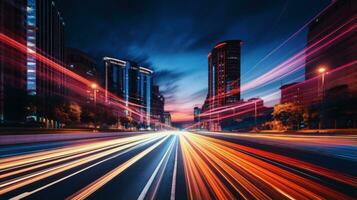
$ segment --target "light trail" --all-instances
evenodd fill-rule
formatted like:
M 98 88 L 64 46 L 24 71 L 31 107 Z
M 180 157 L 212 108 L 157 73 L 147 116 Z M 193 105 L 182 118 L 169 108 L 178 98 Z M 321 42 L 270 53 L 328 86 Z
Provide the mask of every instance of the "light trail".
M 60 64 L 54 60 L 38 52 L 31 49 L 27 48 L 26 44 L 24 44 L 1 32 L 0 33 L 0 42 L 22 53 L 28 54 L 38 61 L 46 65 L 49 69 L 54 70 L 53 72 L 64 76 L 68 79 L 66 84 L 62 84 L 62 78 L 58 77 L 57 80 L 53 77 L 46 77 L 44 73 L 38 73 L 39 78 L 41 78 L 50 82 L 56 82 L 70 90 L 86 98 L 88 97 L 87 91 L 89 86 L 92 85 L 92 81 L 86 79 L 68 69 Z M 147 113 L 142 111 L 143 106 L 132 102 L 127 102 L 121 98 L 110 92 L 105 90 L 104 88 L 98 86 L 97 90 L 102 94 L 106 92 L 109 94 L 108 98 L 109 102 L 106 102 L 99 94 L 97 97 L 97 103 L 103 106 L 108 109 L 113 108 L 119 110 L 121 109 L 129 111 L 133 116 L 144 120 L 144 122 L 157 120 L 153 116 L 147 117 Z M 164 127 L 173 128 L 163 123 L 157 122 Z M 66 98 L 72 98 L 67 95 Z
M 76 154 L 87 151 L 94 150 L 99 148 L 106 147 L 113 145 L 120 145 L 140 140 L 151 137 L 153 137 L 149 135 L 140 135 L 126 138 L 114 139 L 110 141 L 98 142 L 92 144 L 86 144 L 82 145 L 80 144 L 73 146 L 62 148 L 41 152 L 23 155 L 0 159 L 0 172 L 4 172 L 6 170 L 11 170 L 20 167 L 26 166 L 31 164 L 35 164 L 53 159 L 59 158 L 65 156 Z
M 73 168 L 90 162 L 103 157 L 108 156 L 119 151 L 122 151 L 129 148 L 140 144 L 156 137 L 151 136 L 151 139 L 147 135 L 143 135 L 143 139 L 136 141 L 117 147 L 98 153 L 85 157 L 78 159 L 62 164 L 45 169 L 25 175 L 11 179 L 6 181 L 0 182 L 0 195 L 24 186 L 35 182 L 54 175 Z M 51 157 L 51 153 L 46 156 Z M 35 170 L 38 167 L 34 167 Z M 32 171 L 32 168 L 28 169 Z M 5 174 L 4 177 L 8 177 Z M 158 137 L 163 137 L 162 135 Z
M 178 155 L 178 144 L 176 144 L 175 149 L 175 156 L 174 165 L 172 181 L 171 186 L 171 191 L 170 200 L 175 200 L 176 194 L 176 190 L 177 174 L 177 165 L 178 157 L 177 159 Z M 176 143 L 178 143 L 177 141 Z
M 347 192 L 357 188 L 357 180 L 355 176 L 327 168 L 314 161 L 310 162 L 304 157 L 299 159 L 299 155 L 279 153 L 281 148 L 285 152 L 294 151 L 295 153 L 310 152 L 306 146 L 318 148 L 322 151 L 331 148 L 357 145 L 357 137 L 353 135 L 341 136 L 307 136 L 291 135 L 285 136 L 270 134 L 244 134 L 201 132 L 197 134 L 186 132 L 171 132 L 147 134 L 123 138 L 93 141 L 49 149 L 42 152 L 36 152 L 0 159 L 9 166 L 2 169 L 0 181 L 0 195 L 15 200 L 27 198 L 37 198 L 52 192 L 61 192 L 63 185 L 79 179 L 84 179 L 83 184 L 65 191 L 59 195 L 68 199 L 74 199 L 97 198 L 109 189 L 117 198 L 116 189 L 130 186 L 124 193 L 138 199 L 154 199 L 164 195 L 171 199 L 179 198 L 184 200 L 184 194 L 176 194 L 176 187 L 186 187 L 186 198 L 191 199 L 340 199 L 353 199 L 354 192 Z M 122 185 L 114 185 L 122 182 L 121 178 L 131 174 L 130 168 L 141 171 L 130 183 Z M 136 166 L 147 166 L 144 162 L 154 162 L 153 168 L 147 168 L 137 169 Z M 94 171 L 103 170 L 104 172 L 87 179 L 86 176 Z M 11 162 L 18 162 L 24 159 L 20 166 L 12 166 Z M 118 163 L 117 158 L 125 155 L 129 157 Z M 266 145 L 274 146 L 278 150 L 266 148 Z M 255 142 L 253 146 L 248 144 L 243 141 Z M 165 174 L 173 175 L 168 179 Z M 316 152 L 318 156 L 324 153 Z M 330 158 L 335 154 L 329 153 Z M 111 167 L 110 162 L 116 163 Z M 182 168 L 177 167 L 182 164 Z
M 88 197 L 100 188 L 118 175 L 125 170 L 142 158 L 153 150 L 165 141 L 169 136 L 166 136 L 166 137 L 162 139 L 153 145 L 143 151 L 137 155 L 131 158 L 131 159 L 120 165 L 106 174 L 90 184 L 74 194 L 67 198 L 67 199 L 71 199 L 75 200 L 84 199 Z
M 217 139 L 210 137 L 204 137 L 208 140 L 235 149 L 239 151 L 246 152 L 256 155 L 279 162 L 283 162 L 286 164 L 326 177 L 352 186 L 357 188 L 357 178 L 342 174 L 338 172 L 331 170 L 306 162 L 296 159 L 274 153 L 269 152 L 245 146 Z M 319 136 L 321 137 L 313 136 L 296 136 L 298 137 L 291 136 L 287 137 L 281 136 L 260 136 L 266 138 L 274 138 L 274 140 L 281 140 L 290 141 L 294 143 L 305 144 L 312 141 L 314 145 L 322 146 L 326 146 L 347 145 L 357 145 L 357 137 L 348 137 L 339 139 L 331 140 L 331 137 L 325 136 Z M 255 138 L 259 138 L 259 136 L 251 136 Z M 240 136 L 235 135 L 238 139 Z
M 206 111 L 200 114 L 201 121 L 190 126 L 186 128 L 189 129 L 196 126 L 199 126 L 200 123 L 209 122 L 235 117 L 239 117 L 245 114 L 248 114 L 254 112 L 254 103 L 257 102 L 256 100 L 238 104 L 233 104 L 214 108 Z M 343 81 L 348 84 L 355 85 L 357 82 L 354 78 L 356 75 L 357 60 L 347 63 L 329 71 L 330 72 L 326 75 L 326 79 L 330 79 L 329 76 L 334 77 L 331 78 L 334 82 L 339 81 Z M 317 76 L 310 79 L 296 84 L 285 89 L 288 89 L 292 87 L 302 87 L 306 88 L 301 93 L 304 97 L 305 104 L 313 102 L 317 97 L 316 87 L 314 87 L 320 79 L 321 77 Z M 271 93 L 261 97 L 261 99 L 269 99 L 263 103 L 267 104 L 271 101 L 277 101 L 281 96 L 277 97 L 280 91 L 272 91 Z M 258 106 L 257 109 L 258 110 L 264 107 Z M 293 92 L 290 96 L 295 95 Z
M 165 171 L 168 161 L 174 147 L 174 145 L 176 141 L 176 137 L 175 135 L 171 141 L 171 142 L 164 155 L 155 169 L 147 183 L 140 194 L 138 198 L 138 200 L 151 199 L 151 200 L 155 198 L 157 191 L 158 188 L 162 179 L 164 171 Z M 152 186 L 153 188 L 151 192 L 149 192 L 150 188 L 152 188 Z M 157 179 L 157 181 L 154 182 L 154 180 Z M 154 184 L 154 187 L 153 185 L 153 182 Z
M 282 47 L 288 43 L 289 41 L 295 37 L 305 29 L 312 22 L 328 9 L 336 2 L 333 2 L 331 3 L 317 14 L 311 19 L 306 23 L 299 29 L 289 37 L 286 40 L 276 47 L 261 59 L 251 68 L 246 72 L 243 74 L 241 75 L 243 76 L 247 75 L 249 73 L 254 69 L 261 63 L 268 58 Z
M 185 175 L 189 199 L 209 199 L 213 198 L 222 199 L 233 199 L 239 197 L 246 199 L 279 199 L 283 198 L 294 199 L 351 199 L 352 197 L 327 187 L 318 182 L 319 179 L 309 179 L 301 173 L 292 170 L 287 166 L 292 166 L 301 170 L 306 170 L 310 172 L 312 176 L 320 175 L 352 186 L 356 188 L 357 186 L 355 177 L 351 177 L 311 164 L 284 156 L 251 148 L 221 140 L 213 138 L 190 133 L 180 136 L 180 140 L 181 148 L 184 160 Z M 253 155 L 263 156 L 266 159 L 262 159 Z M 273 162 L 268 162 L 268 160 L 273 160 Z M 280 163 L 280 165 L 276 165 L 275 163 Z
M 222 132 L 199 132 L 208 136 L 216 136 L 226 138 L 230 138 L 242 140 L 253 141 L 259 144 L 264 144 L 286 148 L 293 149 L 302 149 L 308 152 L 317 152 L 331 156 L 337 157 L 354 161 L 357 161 L 357 157 L 355 154 L 357 143 L 357 137 L 354 135 L 347 135 L 335 137 L 333 136 L 324 136 L 320 135 L 316 136 L 308 135 L 287 135 L 287 136 L 271 134 L 238 134 Z M 320 148 L 315 147 L 323 147 L 324 151 Z
M 354 22 L 357 17 L 353 17 L 348 20 L 332 31 L 315 41 L 306 48 L 302 50 L 285 61 L 274 67 L 273 69 L 249 82 L 244 84 L 239 88 L 231 90 L 228 94 L 219 94 L 207 99 L 209 101 L 209 105 L 222 98 L 241 92 L 246 92 L 260 88 L 274 83 L 279 80 L 292 74 L 304 68 L 306 63 L 305 62 L 306 56 L 318 56 L 318 52 L 334 44 L 339 40 L 351 34 L 355 31 L 357 26 Z M 226 110 L 231 108 L 224 106 L 222 107 L 217 107 L 211 108 L 200 114 L 201 117 L 208 116 L 212 113 L 222 112 L 221 110 L 225 109 Z
M 62 178 L 45 185 L 36 189 L 32 191 L 23 193 L 12 198 L 11 199 L 15 200 L 22 199 L 33 194 L 45 189 L 58 183 L 74 176 L 87 170 L 96 166 L 100 164 L 118 157 L 124 154 L 132 151 L 137 149 L 154 141 L 156 139 L 154 138 L 143 142 L 144 143 L 142 143 L 120 152 L 112 156 L 100 161 L 93 164 L 80 170 L 73 173 Z

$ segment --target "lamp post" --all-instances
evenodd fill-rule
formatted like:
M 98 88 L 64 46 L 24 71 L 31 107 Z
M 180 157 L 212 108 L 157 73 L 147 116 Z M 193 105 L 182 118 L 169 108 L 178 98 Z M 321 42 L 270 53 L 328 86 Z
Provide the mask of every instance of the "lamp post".
M 257 130 L 257 100 L 255 100 L 254 103 L 254 113 L 255 127 Z
M 91 87 L 93 90 L 93 98 L 95 105 L 97 100 L 96 92 L 97 94 L 97 89 L 98 85 L 96 83 L 92 83 L 91 86 Z
M 319 89 L 319 94 L 317 94 L 321 96 L 320 116 L 319 123 L 319 129 L 321 129 L 322 125 L 322 119 L 323 115 L 322 111 L 323 107 L 324 97 L 325 79 L 325 75 L 327 70 L 324 66 L 318 68 L 318 73 L 321 74 L 321 85 Z

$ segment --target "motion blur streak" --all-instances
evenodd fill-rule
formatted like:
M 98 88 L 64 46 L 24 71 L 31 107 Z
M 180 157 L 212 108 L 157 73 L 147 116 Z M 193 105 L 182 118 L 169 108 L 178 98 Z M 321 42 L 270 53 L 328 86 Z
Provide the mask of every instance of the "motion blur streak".
M 175 136 L 174 136 L 170 144 L 161 160 L 157 166 L 155 170 L 152 174 L 152 175 L 142 191 L 139 197 L 138 196 L 138 200 L 149 199 L 155 199 L 156 194 L 163 177 L 164 172 L 165 172 L 168 161 L 173 149 L 177 137 Z M 150 190 L 151 188 L 151 192 Z
M 84 199 L 89 196 L 100 188 L 132 165 L 139 160 L 149 153 L 165 141 L 169 136 L 167 136 L 162 139 L 153 145 L 143 151 L 137 155 L 131 158 L 131 159 L 120 165 L 111 171 L 106 174 L 87 186 L 71 196 L 67 198 L 76 200 L 80 199 Z
M 116 139 L 103 142 L 98 142 L 93 144 L 56 149 L 56 150 L 30 154 L 22 156 L 17 156 L 7 159 L 3 159 L 0 161 L 2 170 L 0 182 L 0 195 L 51 176 L 82 165 L 104 157 L 144 143 L 151 140 L 156 140 L 165 136 L 162 135 L 156 136 L 148 134 L 120 139 Z M 12 179 L 2 180 L 6 177 L 10 177 L 17 174 L 23 173 L 28 171 L 28 173 Z M 48 168 L 43 169 L 34 172 L 33 170 L 46 166 L 51 166 Z M 28 165 L 33 165 L 33 166 L 26 168 L 20 168 Z M 53 166 L 51 165 L 61 162 L 61 164 Z M 77 155 L 72 156 L 75 152 Z M 23 161 L 19 159 L 24 158 Z M 8 170 L 15 170 L 16 171 L 10 171 Z M 80 159 L 74 159 L 80 157 Z M 69 162 L 63 162 L 69 160 Z M 40 163 L 40 165 L 36 164 Z
M 189 199 L 233 199 L 239 196 L 244 199 L 280 199 L 284 198 L 293 199 L 352 199 L 352 197 L 324 185 L 319 176 L 335 180 L 353 187 L 357 187 L 356 178 L 352 177 L 318 166 L 285 156 L 272 153 L 210 137 L 189 133 L 180 135 L 180 142 L 183 159 L 187 189 Z M 308 175 L 304 172 L 309 171 Z

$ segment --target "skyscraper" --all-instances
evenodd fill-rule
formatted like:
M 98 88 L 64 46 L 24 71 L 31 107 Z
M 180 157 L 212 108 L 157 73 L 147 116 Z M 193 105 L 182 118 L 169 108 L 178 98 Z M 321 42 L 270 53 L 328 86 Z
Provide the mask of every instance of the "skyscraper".
M 153 85 L 152 88 L 151 113 L 152 116 L 161 122 L 164 122 L 164 105 L 165 101 L 164 96 L 160 93 L 159 86 L 157 85 Z
M 45 56 L 62 65 L 64 64 L 64 29 L 65 23 L 57 6 L 55 1 L 41 0 L 27 0 L 27 44 L 29 51 L 40 53 Z M 38 95 L 44 98 L 50 96 L 63 94 L 64 88 L 64 75 L 60 72 L 55 70 L 43 63 L 38 61 L 29 54 L 27 58 L 27 89 L 29 94 L 34 95 Z
M 357 1 L 353 0 L 335 0 L 331 6 L 320 15 L 311 23 L 309 24 L 308 35 L 308 43 L 306 55 L 307 55 L 305 73 L 305 79 L 307 80 L 320 75 L 318 71 L 319 68 L 324 67 L 328 71 L 332 70 L 352 62 L 356 60 L 356 41 L 357 35 L 354 27 L 357 22 L 355 15 L 357 11 Z
M 65 76 L 62 70 L 55 69 L 47 63 L 37 59 L 33 56 L 35 53 L 40 54 L 57 63 L 64 67 L 64 30 L 65 24 L 55 0 L 27 0 L 26 19 L 26 24 L 27 30 L 26 35 L 28 51 L 26 67 L 27 69 L 27 79 L 26 81 L 28 94 L 34 96 L 38 99 L 38 108 L 35 115 L 27 117 L 33 117 L 35 121 L 39 121 L 44 123 L 48 126 L 51 126 L 56 123 L 51 118 L 53 106 L 51 101 L 47 100 L 50 98 L 56 98 L 65 95 Z
M 92 82 L 90 85 L 85 85 L 77 80 L 68 78 L 66 78 L 66 87 L 67 85 L 66 96 L 67 96 L 77 101 L 77 103 L 83 103 L 84 100 L 87 103 L 96 102 L 97 92 L 98 92 L 97 88 L 92 88 L 97 86 L 101 84 L 97 70 L 97 65 L 95 60 L 90 56 L 86 53 L 78 49 L 72 48 L 66 48 L 65 57 L 66 67 L 70 70 L 84 78 Z M 80 92 L 79 85 L 83 85 L 83 89 L 87 92 Z
M 153 71 L 147 68 L 137 65 L 137 63 L 130 61 L 107 57 L 104 57 L 105 71 L 105 86 L 106 92 L 105 96 L 107 102 L 109 99 L 108 91 L 119 97 L 123 99 L 126 107 L 128 107 L 130 102 L 135 104 L 140 105 L 140 109 L 141 117 L 140 121 L 143 122 L 146 118 L 146 125 L 150 126 L 151 109 L 152 81 L 152 77 Z M 125 114 L 126 115 L 130 114 L 126 109 Z
M 171 126 L 172 124 L 171 116 L 170 112 L 164 112 L 164 124 L 168 126 Z
M 196 123 L 200 122 L 200 120 L 199 116 L 201 112 L 201 109 L 198 107 L 194 107 L 194 123 Z
M 88 80 L 99 83 L 98 77 L 97 66 L 96 61 L 91 56 L 84 52 L 78 49 L 72 48 L 66 48 L 65 55 L 65 60 L 67 68 L 79 75 L 87 79 Z
M 15 49 L 8 46 L 1 42 L 0 43 L 0 123 L 9 122 L 23 121 L 25 116 L 24 107 L 26 92 L 26 54 L 20 52 Z M 9 0 L 0 0 L 0 33 L 12 38 L 17 41 L 25 45 L 26 43 L 26 29 L 25 25 L 26 19 L 26 7 L 27 3 L 26 0 L 19 0 L 15 1 Z
M 241 56 L 241 40 L 228 40 L 219 43 L 214 47 L 208 55 L 208 101 L 210 105 L 210 108 L 224 105 L 236 102 L 240 100 L 240 78 Z

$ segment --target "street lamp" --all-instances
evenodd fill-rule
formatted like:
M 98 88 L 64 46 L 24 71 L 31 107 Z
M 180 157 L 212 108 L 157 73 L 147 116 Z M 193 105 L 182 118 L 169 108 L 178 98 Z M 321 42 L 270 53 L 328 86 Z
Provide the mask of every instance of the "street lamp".
M 321 103 L 320 116 L 319 125 L 319 129 L 321 129 L 322 121 L 321 123 L 322 117 L 322 111 L 323 105 L 322 105 L 324 100 L 324 96 L 325 80 L 325 75 L 327 71 L 327 68 L 323 66 L 322 66 L 318 68 L 317 72 L 320 74 L 321 74 L 321 88 L 319 88 L 319 92 L 321 97 Z
M 92 83 L 91 86 L 91 87 L 93 90 L 93 95 L 94 103 L 96 103 L 96 97 L 97 89 L 98 85 L 96 83 Z
M 319 74 L 321 74 L 321 88 L 319 88 L 321 95 L 323 101 L 324 93 L 325 77 L 325 76 L 327 69 L 324 67 L 319 67 L 317 71 L 318 71 Z

